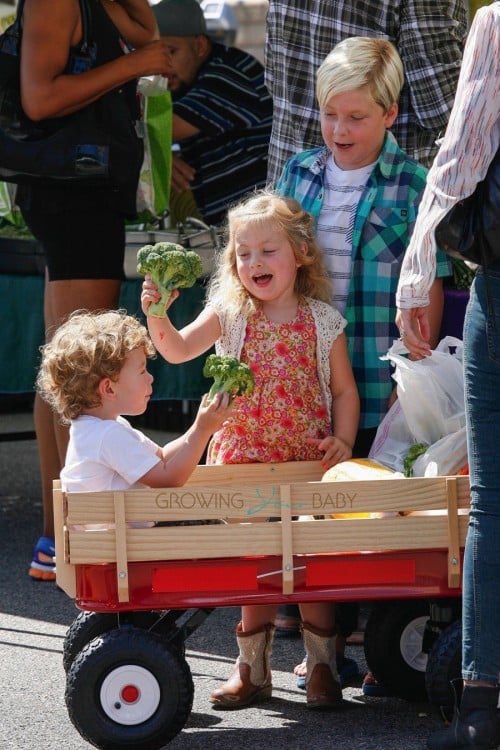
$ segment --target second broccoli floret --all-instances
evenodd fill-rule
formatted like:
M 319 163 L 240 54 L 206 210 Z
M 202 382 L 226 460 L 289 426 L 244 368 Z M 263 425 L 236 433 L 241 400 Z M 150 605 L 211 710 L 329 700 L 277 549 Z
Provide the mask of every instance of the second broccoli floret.
M 211 387 L 208 395 L 209 401 L 213 398 L 217 392 L 225 392 L 229 393 L 231 402 L 236 396 L 251 394 L 254 388 L 254 377 L 252 371 L 248 365 L 229 355 L 219 355 L 211 354 L 206 359 L 203 371 L 204 376 L 214 378 L 214 382 Z
M 179 244 L 167 242 L 160 242 L 153 245 L 146 245 L 139 249 L 137 256 L 137 272 L 143 275 L 149 274 L 154 282 L 158 287 L 161 297 L 159 301 L 151 304 L 148 314 L 155 317 L 166 317 L 166 307 L 174 289 L 192 287 L 202 272 L 202 259 L 196 252 L 187 250 Z

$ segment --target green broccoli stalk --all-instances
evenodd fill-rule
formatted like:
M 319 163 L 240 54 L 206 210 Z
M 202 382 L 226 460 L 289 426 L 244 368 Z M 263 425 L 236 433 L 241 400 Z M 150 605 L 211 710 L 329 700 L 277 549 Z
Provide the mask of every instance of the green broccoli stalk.
M 187 250 L 179 244 L 167 242 L 160 242 L 153 245 L 146 245 L 139 249 L 137 255 L 137 272 L 143 275 L 149 274 L 156 285 L 161 296 L 159 301 L 150 305 L 148 315 L 156 317 L 166 317 L 166 307 L 175 289 L 191 287 L 195 284 L 196 280 L 202 273 L 202 259 L 196 252 Z
M 413 465 L 417 458 L 425 453 L 429 447 L 429 445 L 425 443 L 416 443 L 411 446 L 403 460 L 404 474 L 405 477 L 409 478 L 413 476 Z
M 237 358 L 227 355 L 220 355 L 211 354 L 206 359 L 203 370 L 203 376 L 210 378 L 214 378 L 214 382 L 211 387 L 208 394 L 208 400 L 211 401 L 217 392 L 226 392 L 230 394 L 230 403 L 236 396 L 250 394 L 254 388 L 254 377 L 252 371 L 248 365 L 239 361 Z

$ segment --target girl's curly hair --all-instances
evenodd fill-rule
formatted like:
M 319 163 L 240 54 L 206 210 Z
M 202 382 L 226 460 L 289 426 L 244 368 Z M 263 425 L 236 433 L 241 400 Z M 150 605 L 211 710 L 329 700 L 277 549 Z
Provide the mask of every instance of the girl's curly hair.
M 147 330 L 138 319 L 127 314 L 125 310 L 92 312 L 78 309 L 55 332 L 51 340 L 40 348 L 42 359 L 36 382 L 37 390 L 41 396 L 61 417 L 62 423 L 68 423 L 89 409 L 99 406 L 101 402 L 98 393 L 98 385 L 103 378 L 118 379 L 128 353 L 137 348 L 143 348 L 147 357 L 153 357 L 156 353 Z

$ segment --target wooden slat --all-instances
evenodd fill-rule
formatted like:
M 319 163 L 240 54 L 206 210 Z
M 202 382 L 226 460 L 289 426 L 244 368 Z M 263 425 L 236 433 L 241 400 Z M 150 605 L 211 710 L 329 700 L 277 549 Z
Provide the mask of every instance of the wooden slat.
M 128 568 L 127 541 L 127 529 L 125 515 L 125 492 L 114 492 L 115 530 L 115 545 L 118 601 L 123 602 L 129 601 Z
M 76 595 L 76 580 L 75 569 L 73 565 L 69 563 L 69 556 L 67 546 L 67 536 L 64 524 L 64 518 L 66 514 L 66 498 L 61 489 L 61 485 L 59 480 L 55 480 L 53 484 L 53 500 L 55 539 L 56 569 L 56 581 L 58 586 L 68 594 L 73 599 Z
M 215 484 L 158 489 L 131 490 L 126 493 L 126 522 L 187 520 L 224 518 L 231 519 L 253 519 L 280 515 L 280 484 L 256 483 L 225 486 Z M 447 511 L 447 477 L 427 478 L 330 482 L 295 482 L 289 486 L 293 515 L 314 515 L 362 512 L 402 512 L 438 510 Z M 114 524 L 113 494 L 109 492 L 98 493 L 73 493 L 68 496 L 68 513 L 66 521 L 69 525 L 86 524 Z M 457 508 L 467 511 L 469 502 L 469 477 L 457 477 Z M 220 467 L 203 467 L 207 469 Z
M 189 486 L 204 484 L 236 484 L 277 482 L 320 481 L 325 471 L 319 461 L 299 461 L 296 462 L 217 465 L 199 465 L 191 475 L 187 484 Z
M 280 495 L 281 503 L 281 526 L 282 548 L 282 586 L 283 594 L 287 595 L 293 593 L 294 585 L 293 557 L 292 540 L 292 522 L 291 499 L 290 485 L 282 485 Z
M 375 551 L 417 549 L 447 549 L 449 537 L 447 516 L 398 516 L 379 519 L 330 520 L 318 521 L 292 521 L 293 545 L 293 554 L 314 554 L 330 552 Z M 195 550 L 196 557 L 209 559 L 258 555 L 281 555 L 283 551 L 281 522 L 256 524 L 243 524 L 179 527 L 163 527 L 151 529 L 127 529 L 127 546 L 128 562 L 143 561 L 193 559 Z M 71 564 L 111 562 L 116 560 L 114 531 L 70 531 Z M 463 546 L 468 522 L 467 516 L 459 516 L 459 544 Z
M 459 588 L 461 576 L 460 563 L 459 523 L 459 518 L 457 512 L 457 485 L 456 478 L 450 477 L 446 479 L 448 510 L 447 518 L 448 524 L 448 584 L 450 588 Z

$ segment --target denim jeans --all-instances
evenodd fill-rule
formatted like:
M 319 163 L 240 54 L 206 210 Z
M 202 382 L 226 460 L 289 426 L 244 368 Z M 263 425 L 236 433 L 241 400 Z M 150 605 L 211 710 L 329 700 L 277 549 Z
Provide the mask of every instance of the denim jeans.
M 464 679 L 486 681 L 497 685 L 500 674 L 500 262 L 487 269 L 486 276 L 480 268 L 473 283 L 464 323 L 464 366 L 466 419 L 471 490 L 470 522 L 466 541 L 463 577 L 463 637 L 462 670 Z

